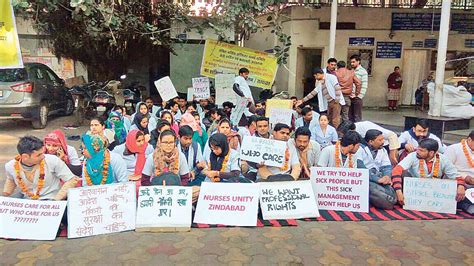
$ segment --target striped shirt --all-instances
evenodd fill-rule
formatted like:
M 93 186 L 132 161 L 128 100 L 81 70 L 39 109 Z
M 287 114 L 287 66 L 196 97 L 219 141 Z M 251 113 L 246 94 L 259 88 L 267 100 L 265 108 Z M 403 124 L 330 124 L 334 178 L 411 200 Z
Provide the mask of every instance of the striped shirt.
M 360 64 L 355 70 L 355 74 L 357 78 L 361 81 L 361 90 L 359 95 L 356 95 L 357 97 L 361 99 L 365 96 L 368 86 L 368 73 L 365 68 L 363 68 Z

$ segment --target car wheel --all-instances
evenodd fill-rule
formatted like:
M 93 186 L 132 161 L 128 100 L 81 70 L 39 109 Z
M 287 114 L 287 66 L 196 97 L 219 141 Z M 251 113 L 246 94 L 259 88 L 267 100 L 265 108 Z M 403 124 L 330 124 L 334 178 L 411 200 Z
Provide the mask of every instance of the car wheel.
M 70 116 L 74 111 L 74 102 L 72 98 L 68 98 L 66 104 L 65 114 L 66 116 Z
M 39 115 L 37 119 L 32 121 L 32 124 L 33 128 L 38 129 L 42 129 L 46 127 L 48 119 L 48 115 L 49 111 L 48 107 L 46 103 L 41 103 L 40 107 L 39 108 Z

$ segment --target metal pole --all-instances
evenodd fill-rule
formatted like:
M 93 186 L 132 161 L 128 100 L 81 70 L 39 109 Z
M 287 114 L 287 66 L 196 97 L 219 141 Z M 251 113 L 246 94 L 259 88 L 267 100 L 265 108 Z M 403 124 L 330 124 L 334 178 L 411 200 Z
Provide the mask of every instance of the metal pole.
M 450 21 L 450 16 L 451 0 L 443 0 L 442 2 L 441 19 L 439 33 L 437 56 L 436 76 L 435 83 L 436 84 L 434 96 L 433 106 L 430 106 L 429 115 L 436 116 L 441 116 L 441 109 L 443 97 L 443 85 L 445 77 L 445 69 L 447 48 L 449 31 Z
M 330 27 L 329 46 L 329 58 L 331 58 L 335 57 L 335 44 L 336 36 L 337 16 L 337 0 L 333 0 L 331 6 L 331 14 Z

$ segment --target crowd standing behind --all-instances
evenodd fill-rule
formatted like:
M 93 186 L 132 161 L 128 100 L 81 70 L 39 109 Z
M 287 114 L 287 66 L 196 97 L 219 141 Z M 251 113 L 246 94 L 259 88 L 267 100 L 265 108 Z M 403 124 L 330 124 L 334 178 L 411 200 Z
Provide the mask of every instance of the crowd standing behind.
M 469 213 L 474 214 L 474 205 L 465 198 L 465 189 L 474 186 L 474 130 L 459 143 L 446 147 L 441 143 L 440 139 L 429 131 L 429 124 L 421 118 L 412 129 L 403 132 L 400 136 L 370 121 L 361 121 L 362 100 L 367 90 L 367 72 L 360 64 L 360 58 L 355 56 L 350 58 L 354 71 L 345 69 L 345 63 L 330 59 L 327 68 L 314 70 L 316 82 L 314 90 L 301 100 L 292 97 L 295 118 L 291 125 L 280 123 L 271 126 L 265 115 L 264 101 L 254 101 L 247 83 L 249 69 L 241 69 L 233 87 L 238 96 L 248 100 L 248 106 L 239 124 L 232 124 L 229 119 L 235 105 L 226 103 L 222 109 L 215 105 L 212 98 L 188 103 L 182 98 L 176 98 L 157 107 L 150 97 L 137 105 L 136 112 L 131 116 L 126 115 L 124 108 L 118 106 L 110 113 L 105 121 L 100 117 L 90 120 L 90 130 L 81 137 L 82 162 L 75 148 L 68 144 L 64 135 L 60 130 L 53 131 L 42 140 L 32 136 L 21 137 L 17 146 L 18 154 L 5 165 L 7 179 L 3 191 L 3 196 L 12 196 L 18 187 L 22 198 L 41 200 L 64 200 L 67 196 L 67 189 L 79 186 L 90 186 L 133 181 L 137 187 L 164 184 L 193 187 L 193 201 L 197 200 L 202 182 L 241 183 L 302 180 L 311 178 L 311 167 L 364 168 L 369 169 L 369 201 L 371 205 L 384 209 L 392 209 L 396 203 L 404 205 L 403 177 L 446 179 L 456 180 L 458 185 L 456 198 L 461 208 Z M 239 158 L 242 141 L 247 136 L 283 141 L 287 143 L 282 167 L 273 167 L 260 163 L 248 162 Z M 305 102 L 318 96 L 319 112 Z M 348 104 L 350 108 L 340 108 Z

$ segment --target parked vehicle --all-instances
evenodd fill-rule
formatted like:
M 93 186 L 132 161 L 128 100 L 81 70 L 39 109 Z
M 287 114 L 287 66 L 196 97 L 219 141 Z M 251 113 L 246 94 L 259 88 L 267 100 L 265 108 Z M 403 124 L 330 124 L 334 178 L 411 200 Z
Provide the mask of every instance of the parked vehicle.
M 65 84 L 64 80 L 60 79 L 48 66 L 38 63 L 25 63 L 24 68 L 6 69 L 0 69 L 0 119 L 21 119 L 31 121 L 33 128 L 38 129 L 45 128 L 48 120 L 48 116 L 54 114 L 71 115 L 74 110 L 74 101 Z
M 92 99 L 91 104 L 95 109 L 98 116 L 102 116 L 108 113 L 116 104 L 116 100 L 114 95 L 117 90 L 116 88 L 120 85 L 120 81 L 110 80 L 103 85 L 102 88 L 98 89 L 95 93 Z
M 72 96 L 74 101 L 76 121 L 79 126 L 83 124 L 84 119 L 90 119 L 97 114 L 96 113 L 95 107 L 90 104 L 96 91 L 100 88 L 96 82 L 91 82 L 83 85 L 73 86 L 69 91 Z
M 139 85 L 139 83 L 138 82 L 134 82 L 129 86 L 127 87 L 123 90 L 124 104 L 127 110 L 127 114 L 131 114 L 135 112 L 136 105 L 143 100 L 142 99 L 141 91 L 147 89 L 143 86 Z

